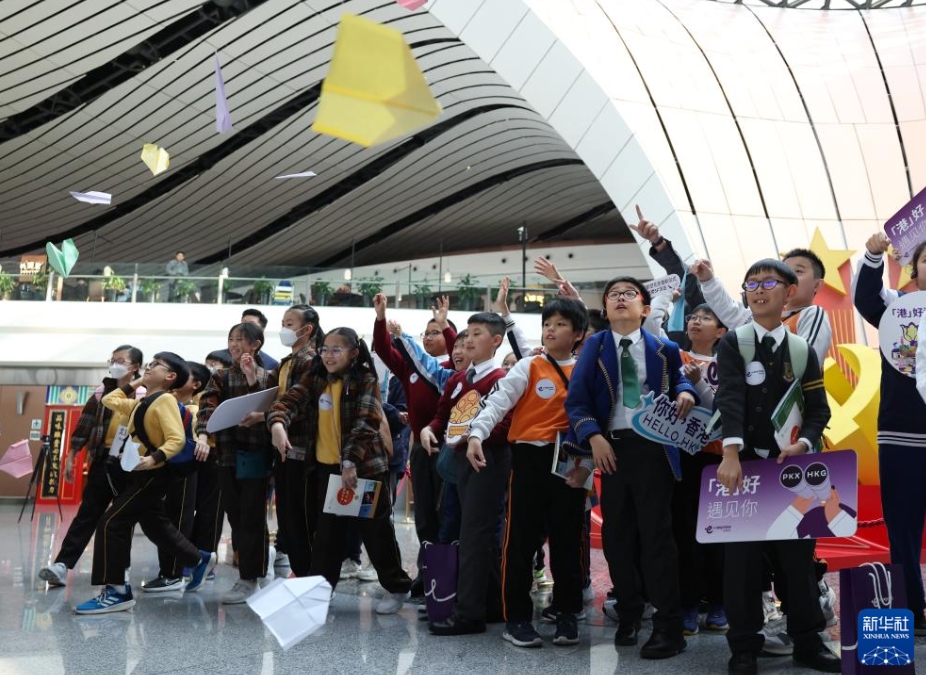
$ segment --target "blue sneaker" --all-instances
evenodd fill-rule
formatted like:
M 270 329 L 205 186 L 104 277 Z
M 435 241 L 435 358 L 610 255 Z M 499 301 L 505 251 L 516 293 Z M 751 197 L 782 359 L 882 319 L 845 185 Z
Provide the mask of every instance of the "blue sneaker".
M 213 568 L 213 570 L 208 573 L 205 577 L 206 581 L 215 581 L 216 577 L 216 575 Z
M 724 631 L 728 630 L 729 626 L 724 607 L 720 605 L 712 605 L 709 609 L 705 622 L 705 626 L 708 630 L 717 631 Z
M 193 592 L 197 591 L 204 581 L 206 577 L 214 568 L 216 564 L 216 557 L 215 553 L 200 551 L 201 557 L 201 562 L 191 571 L 191 578 L 185 588 L 185 592 Z
M 683 634 L 687 636 L 696 635 L 699 631 L 699 616 L 698 607 L 684 609 L 682 613 L 683 625 Z
M 103 589 L 98 597 L 78 605 L 75 609 L 76 614 L 100 614 L 114 612 L 125 611 L 131 609 L 136 603 L 130 586 L 126 586 L 127 592 L 119 592 L 114 587 L 107 585 Z

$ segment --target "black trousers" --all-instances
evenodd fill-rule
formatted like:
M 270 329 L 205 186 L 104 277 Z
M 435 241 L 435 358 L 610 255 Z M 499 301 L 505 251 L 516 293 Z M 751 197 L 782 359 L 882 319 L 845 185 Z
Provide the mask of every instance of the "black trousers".
M 456 455 L 458 481 L 457 485 L 461 506 L 457 595 L 456 611 L 459 616 L 473 620 L 484 621 L 502 614 L 500 554 L 498 536 L 498 524 L 511 469 L 511 449 L 507 444 L 499 447 L 482 446 L 487 465 L 478 472 L 473 469 L 462 448 Z M 536 535 L 531 538 L 528 547 L 533 555 L 537 541 Z
M 318 479 L 314 468 L 307 472 L 303 461 L 288 458 L 284 464 L 284 479 L 288 496 L 286 500 L 288 533 L 287 531 L 288 551 L 291 571 L 298 577 L 308 576 L 311 568 L 313 547 L 320 509 L 318 503 Z M 279 501 L 277 507 L 279 512 Z
M 117 585 L 125 583 L 125 569 L 130 558 L 133 533 L 136 524 L 140 524 L 145 535 L 160 549 L 165 549 L 177 558 L 183 567 L 196 567 L 201 559 L 199 550 L 172 525 L 165 512 L 164 498 L 172 477 L 164 467 L 145 471 L 128 473 L 126 486 L 101 518 L 95 533 L 92 584 L 97 585 Z
M 501 569 L 504 619 L 509 622 L 530 622 L 535 609 L 530 595 L 537 543 L 546 534 L 549 539 L 551 567 L 555 583 L 552 605 L 554 611 L 578 614 L 582 608 L 582 590 L 585 578 L 583 563 L 586 541 L 584 512 L 586 493 L 584 489 L 568 487 L 563 479 L 551 473 L 554 448 L 552 444 L 540 447 L 526 444 L 516 444 L 512 447 L 507 506 L 507 521 L 503 542 Z
M 269 478 L 245 479 L 237 479 L 235 467 L 220 467 L 223 506 L 231 527 L 235 534 L 235 541 L 239 557 L 239 575 L 242 580 L 254 581 L 266 575 L 268 563 L 269 535 L 266 517 L 267 494 L 269 485 Z
M 696 541 L 697 520 L 702 472 L 707 466 L 716 472 L 716 467 L 723 458 L 718 455 L 702 452 L 691 455 L 682 451 L 681 457 L 682 481 L 675 484 L 672 506 L 673 527 L 678 556 L 681 607 L 687 609 L 697 607 L 702 599 L 706 599 L 710 605 L 723 605 L 723 544 L 702 544 Z
M 437 471 L 437 454 L 431 455 L 416 441 L 410 452 L 410 464 L 411 478 L 414 497 L 414 512 L 416 533 L 420 544 L 426 541 L 433 542 L 438 541 L 439 525 L 439 503 L 442 481 Z
M 330 475 L 340 475 L 340 465 L 318 464 L 316 470 L 318 524 L 314 540 L 310 575 L 323 575 L 334 589 L 339 580 L 347 534 L 346 522 L 356 523 L 372 564 L 378 574 L 380 584 L 388 593 L 405 593 L 411 588 L 411 580 L 402 567 L 402 560 L 393 525 L 390 518 L 392 510 L 388 492 L 388 474 L 384 473 L 372 479 L 383 483 L 373 518 L 351 518 L 322 512 Z
M 198 477 L 194 466 L 184 467 L 186 475 L 174 475 L 168 486 L 164 502 L 165 511 L 172 525 L 180 531 L 183 536 L 192 542 Z M 173 553 L 167 550 L 159 548 L 158 552 L 159 568 L 159 575 L 166 578 L 179 578 L 183 576 L 183 567 Z M 165 469 L 172 472 L 172 466 Z M 201 549 L 213 551 L 214 549 Z
M 73 569 L 89 543 L 101 518 L 112 502 L 125 487 L 127 474 L 122 470 L 117 460 L 106 457 L 93 460 L 90 465 L 79 508 L 63 540 L 55 561 L 62 563 L 69 569 Z
M 675 481 L 663 447 L 628 431 L 620 440 L 611 440 L 617 467 L 613 473 L 601 475 L 602 542 L 614 587 L 619 615 L 622 621 L 636 621 L 641 617 L 644 606 L 643 587 L 640 582 L 640 574 L 650 601 L 658 610 L 653 619 L 654 632 L 662 632 L 680 636 L 682 629 L 679 599 L 678 555 L 673 535 L 671 507 Z
M 732 652 L 760 652 L 765 638 L 760 634 L 764 621 L 761 595 L 763 582 L 762 558 L 767 555 L 777 580 L 786 579 L 783 602 L 787 603 L 787 633 L 794 640 L 794 654 L 816 652 L 823 643 L 817 632 L 825 629 L 826 623 L 821 609 L 813 559 L 814 540 L 791 540 L 785 541 L 727 543 L 725 549 L 724 588 L 725 607 L 730 627 L 726 638 Z
M 224 516 L 221 499 L 222 492 L 220 467 L 215 459 L 210 459 L 204 462 L 197 462 L 197 472 L 196 479 L 197 483 L 193 525 L 191 539 L 198 549 L 211 552 L 217 551 L 222 532 Z

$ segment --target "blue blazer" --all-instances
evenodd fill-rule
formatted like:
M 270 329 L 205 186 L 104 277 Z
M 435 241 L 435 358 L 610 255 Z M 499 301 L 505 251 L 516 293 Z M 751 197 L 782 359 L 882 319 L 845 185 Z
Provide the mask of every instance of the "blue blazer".
M 569 426 L 563 444 L 571 454 L 587 457 L 592 454 L 588 438 L 597 434 L 607 435 L 613 411 L 618 403 L 617 395 L 621 378 L 613 331 L 607 329 L 588 338 L 571 374 L 566 403 Z M 672 401 L 682 392 L 690 392 L 698 403 L 698 397 L 692 384 L 681 372 L 682 364 L 678 344 L 640 329 L 644 343 L 648 389 L 657 396 L 665 392 Z M 681 479 L 679 449 L 664 445 L 671 469 L 676 479 Z

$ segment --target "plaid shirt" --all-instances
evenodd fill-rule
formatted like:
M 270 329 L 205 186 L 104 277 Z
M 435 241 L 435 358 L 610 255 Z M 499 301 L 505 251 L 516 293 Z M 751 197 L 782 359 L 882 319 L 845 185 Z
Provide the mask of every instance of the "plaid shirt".
M 377 478 L 388 471 L 388 456 L 378 432 L 382 418 L 378 400 L 379 388 L 375 374 L 366 373 L 359 382 L 352 378 L 345 378 L 340 405 L 341 461 L 348 460 L 356 464 L 358 477 Z M 268 428 L 278 422 L 288 429 L 296 418 L 303 417 L 308 430 L 305 462 L 307 470 L 315 464 L 318 421 L 318 400 L 328 386 L 329 378 L 314 376 L 307 371 L 295 386 L 273 404 L 267 415 Z
M 84 406 L 74 431 L 70 439 L 70 453 L 75 454 L 85 447 L 88 449 L 89 458 L 93 461 L 105 458 L 108 454 L 109 448 L 105 445 L 106 435 L 114 413 L 101 404 L 101 397 L 116 389 L 117 381 L 111 378 L 104 378 L 102 394 L 98 392 L 91 396 Z M 134 396 L 134 390 L 128 387 L 127 394 Z M 121 424 L 127 424 L 127 420 L 123 420 Z
M 218 405 L 225 400 L 255 392 L 268 388 L 269 373 L 262 368 L 256 367 L 256 382 L 253 387 L 249 385 L 245 373 L 235 364 L 231 369 L 216 370 L 202 393 L 199 402 L 200 406 L 196 422 L 196 436 L 207 434 L 206 427 L 213 412 Z M 218 452 L 219 465 L 231 467 L 236 465 L 236 452 L 270 452 L 272 446 L 268 430 L 264 425 L 257 424 L 250 427 L 234 426 L 214 433 L 215 441 L 214 451 Z
M 269 376 L 268 387 L 279 386 L 277 399 L 282 398 L 288 390 L 297 384 L 308 370 L 316 354 L 313 346 L 307 345 L 295 354 L 291 354 L 283 358 L 279 364 Z M 288 434 L 291 445 L 295 448 L 299 448 L 304 452 L 309 442 L 308 439 L 309 435 L 304 414 L 299 416 L 289 425 Z M 284 365 L 291 362 L 285 382 L 280 382 L 279 377 L 285 366 Z M 287 453 L 287 459 L 302 459 L 295 454 Z

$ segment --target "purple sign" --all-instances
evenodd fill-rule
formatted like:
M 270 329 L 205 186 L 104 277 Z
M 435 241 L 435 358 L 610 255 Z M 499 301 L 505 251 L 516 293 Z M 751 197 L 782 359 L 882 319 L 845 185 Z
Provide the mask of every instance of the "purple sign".
M 884 227 L 886 235 L 899 255 L 899 264 L 904 265 L 909 264 L 914 248 L 926 238 L 926 188 L 925 188 L 888 220 Z
M 775 458 L 742 462 L 743 486 L 731 494 L 717 479 L 717 466 L 706 467 L 702 474 L 696 541 L 708 543 L 844 537 L 853 535 L 857 528 L 857 488 L 858 480 L 857 457 L 852 449 L 833 452 L 815 453 L 790 458 L 779 464 Z

